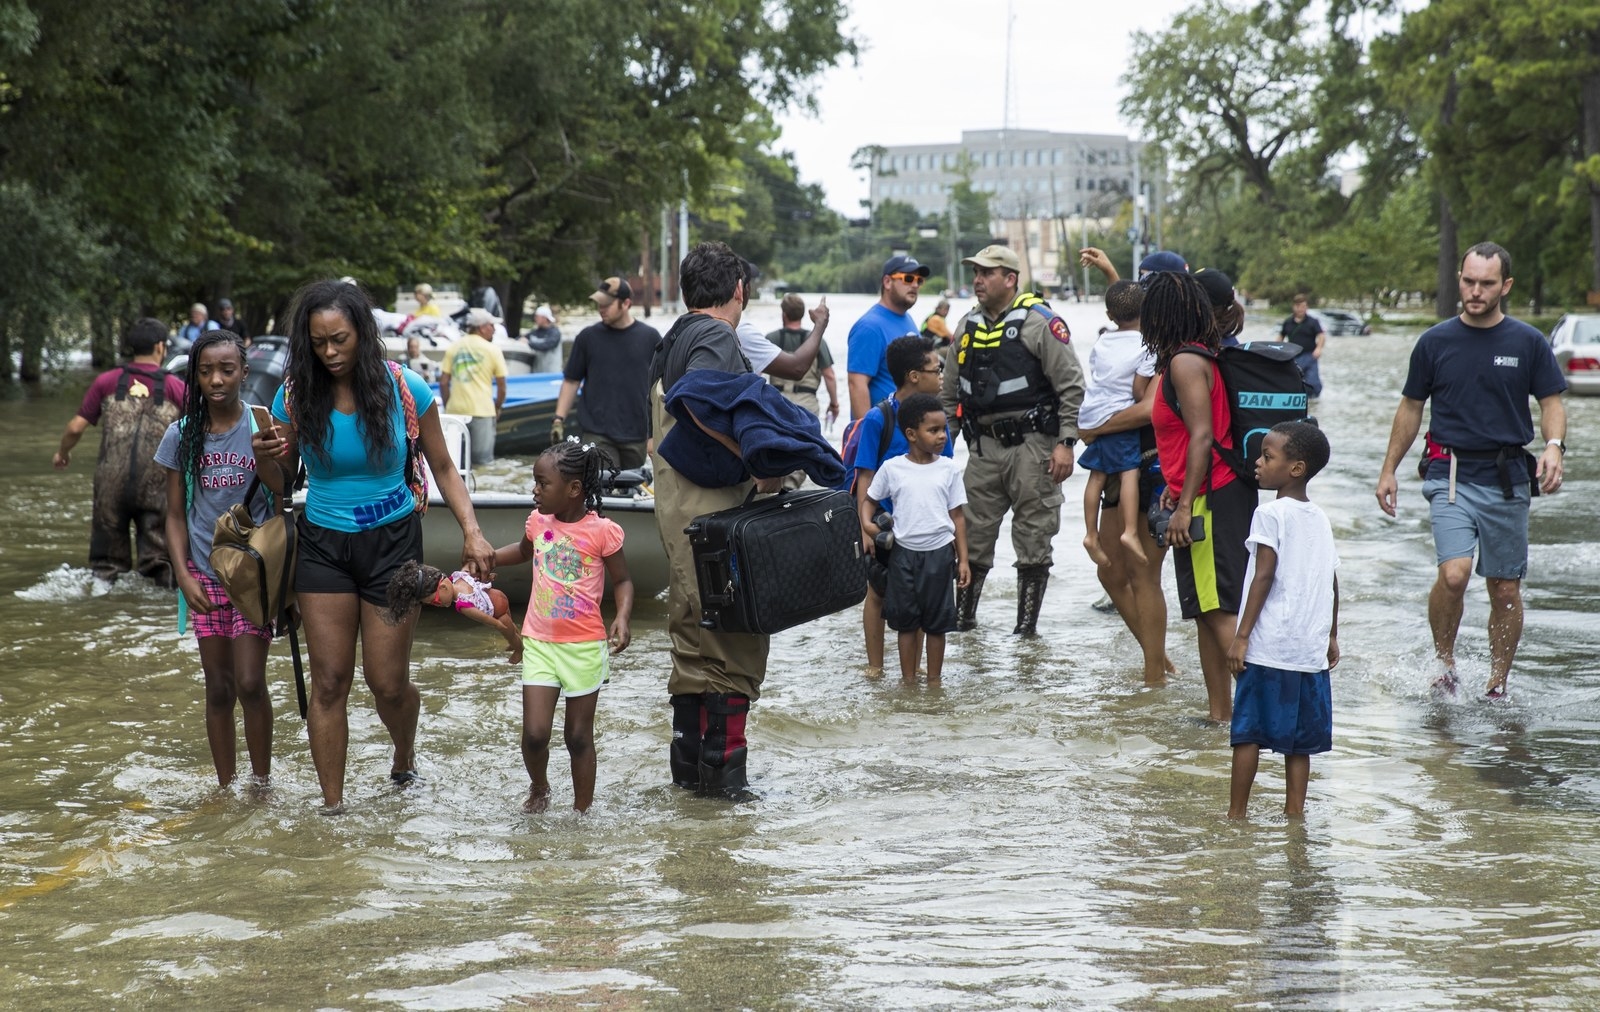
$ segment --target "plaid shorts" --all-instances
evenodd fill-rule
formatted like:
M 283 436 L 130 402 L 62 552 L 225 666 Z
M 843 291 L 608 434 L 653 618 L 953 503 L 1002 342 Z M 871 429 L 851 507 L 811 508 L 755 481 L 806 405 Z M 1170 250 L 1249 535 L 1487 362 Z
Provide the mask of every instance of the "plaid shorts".
M 217 606 L 211 612 L 203 614 L 190 610 L 189 619 L 197 639 L 216 637 L 234 639 L 244 635 L 254 635 L 270 642 L 272 638 L 271 629 L 257 626 L 246 619 L 232 604 L 223 585 L 213 577 L 199 570 L 192 560 L 187 560 L 187 568 L 190 574 L 197 579 L 210 602 Z

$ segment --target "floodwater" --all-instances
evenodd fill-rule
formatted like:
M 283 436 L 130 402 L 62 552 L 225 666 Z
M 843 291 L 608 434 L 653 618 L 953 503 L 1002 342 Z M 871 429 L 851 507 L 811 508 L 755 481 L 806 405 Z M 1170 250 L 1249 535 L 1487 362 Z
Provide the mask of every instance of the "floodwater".
M 124 583 L 97 597 L 84 566 L 94 435 L 61 475 L 48 457 L 82 387 L 78 377 L 46 391 L 5 390 L 0 406 L 0 472 L 10 502 L 0 532 L 0 578 L 14 592 L 0 619 L 0 994 L 15 1008 L 631 1009 L 1221 1008 L 1582 1009 L 1600 1005 L 1600 621 L 1600 548 L 1594 532 L 1596 401 L 1572 400 L 1570 478 L 1560 495 L 1535 502 L 1526 630 L 1508 704 L 1434 699 L 1424 602 L 1434 565 L 1417 481 L 1403 479 L 1400 519 L 1382 517 L 1371 494 L 1414 331 L 1331 340 L 1319 413 L 1335 453 L 1311 492 L 1332 518 L 1342 555 L 1341 664 L 1334 674 L 1335 750 L 1314 760 L 1305 821 L 1281 816 L 1282 760 L 1265 756 L 1248 823 L 1227 822 L 1228 732 L 1199 724 L 1204 705 L 1192 630 L 1174 618 L 1168 646 L 1183 673 L 1162 690 L 1141 688 L 1136 644 L 1115 619 L 1089 609 L 1100 592 L 1080 545 L 1082 474 L 1073 476 L 1039 640 L 1011 638 L 1016 586 L 1003 558 L 982 604 L 983 630 L 953 637 L 942 688 L 863 678 L 857 617 L 846 612 L 774 638 L 768 692 L 753 711 L 751 765 L 760 802 L 735 806 L 691 797 L 669 786 L 661 606 L 645 601 L 599 706 L 597 803 L 588 815 L 523 816 L 517 685 L 488 631 L 438 612 L 418 633 L 413 674 L 422 691 L 421 787 L 390 788 L 386 737 L 359 682 L 353 697 L 347 816 L 323 818 L 283 646 L 269 661 L 277 715 L 273 788 L 263 796 L 215 787 L 204 739 L 200 670 L 192 639 L 175 634 L 170 595 Z M 1474 583 L 1461 636 L 1465 684 L 1480 686 L 1487 672 L 1484 590 Z M 835 297 L 834 348 L 870 299 Z M 1065 307 L 1082 345 L 1100 322 L 1092 306 Z M 571 798 L 560 753 L 551 763 L 557 806 Z M 527 474 L 502 461 L 494 474 L 517 483 Z

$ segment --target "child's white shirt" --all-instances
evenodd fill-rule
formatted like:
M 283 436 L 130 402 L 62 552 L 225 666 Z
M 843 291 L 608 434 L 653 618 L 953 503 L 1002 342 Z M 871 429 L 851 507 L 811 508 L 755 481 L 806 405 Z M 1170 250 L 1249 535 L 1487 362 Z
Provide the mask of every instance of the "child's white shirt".
M 1155 376 L 1155 357 L 1144 347 L 1141 334 L 1137 331 L 1112 331 L 1100 336 L 1090 350 L 1087 389 L 1079 409 L 1078 424 L 1079 429 L 1099 427 L 1119 411 L 1134 403 L 1133 386 L 1135 375 Z
M 893 499 L 893 530 L 896 545 L 915 551 L 928 551 L 942 547 L 954 540 L 955 527 L 950 511 L 967 503 L 967 499 L 960 469 L 952 459 L 940 456 L 927 464 L 916 464 L 906 454 L 885 459 L 875 473 L 867 495 L 876 502 L 888 498 Z
M 1313 503 L 1283 496 L 1257 508 L 1246 543 L 1250 554 L 1243 584 L 1246 601 L 1256 574 L 1258 546 L 1266 545 L 1278 554 L 1274 579 L 1249 641 L 1245 661 L 1284 670 L 1318 672 L 1327 668 L 1328 643 L 1333 621 L 1335 572 L 1339 564 L 1331 526 L 1324 512 Z

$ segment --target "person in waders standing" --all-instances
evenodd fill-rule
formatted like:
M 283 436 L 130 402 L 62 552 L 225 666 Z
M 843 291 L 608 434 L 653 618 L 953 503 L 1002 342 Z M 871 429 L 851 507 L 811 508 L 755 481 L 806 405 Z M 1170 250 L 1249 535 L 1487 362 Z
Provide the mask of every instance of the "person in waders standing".
M 187 392 L 183 380 L 160 368 L 167 348 L 168 329 L 161 322 L 147 317 L 134 323 L 124 337 L 132 358 L 127 364 L 100 374 L 89 386 L 77 413 L 63 431 L 52 465 L 59 471 L 69 467 L 71 452 L 91 425 L 101 425 L 102 437 L 93 486 L 93 515 L 90 539 L 90 566 L 97 579 L 108 583 L 133 570 L 165 587 L 176 586 L 164 532 L 167 482 L 165 469 L 154 464 L 154 455 L 168 426 L 181 415 Z M 134 526 L 133 543 L 129 538 L 129 524 Z

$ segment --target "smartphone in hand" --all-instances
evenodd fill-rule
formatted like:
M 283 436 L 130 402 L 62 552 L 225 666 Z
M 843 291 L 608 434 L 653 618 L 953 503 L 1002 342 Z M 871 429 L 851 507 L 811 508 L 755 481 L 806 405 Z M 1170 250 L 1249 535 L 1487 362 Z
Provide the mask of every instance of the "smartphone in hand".
M 268 408 L 260 405 L 249 405 L 257 431 L 268 431 L 276 427 L 276 422 Z

